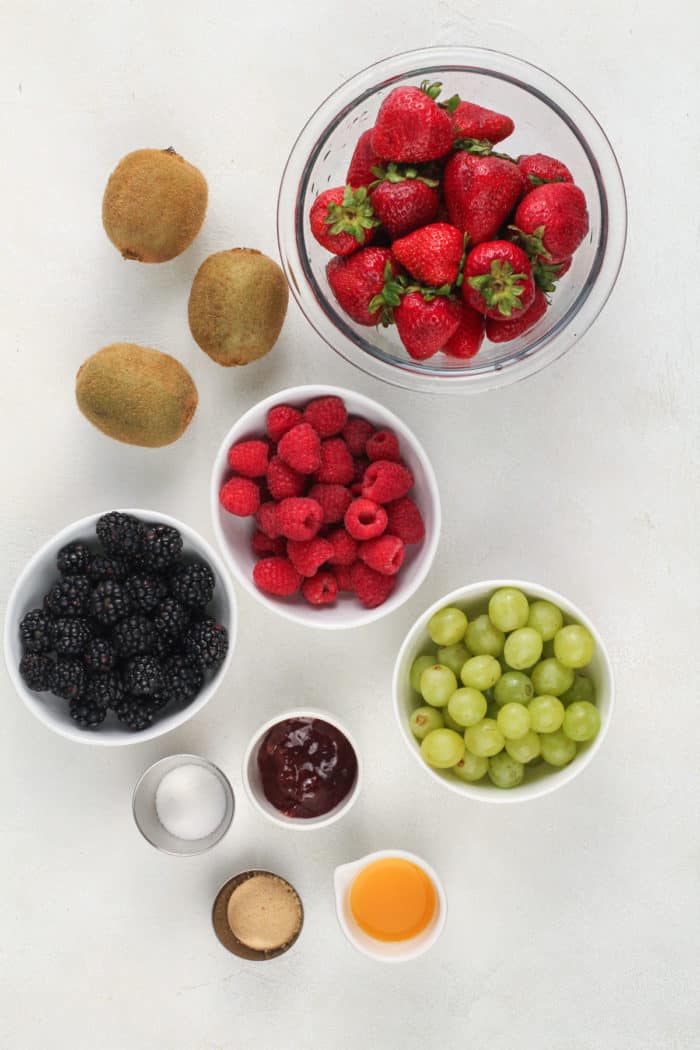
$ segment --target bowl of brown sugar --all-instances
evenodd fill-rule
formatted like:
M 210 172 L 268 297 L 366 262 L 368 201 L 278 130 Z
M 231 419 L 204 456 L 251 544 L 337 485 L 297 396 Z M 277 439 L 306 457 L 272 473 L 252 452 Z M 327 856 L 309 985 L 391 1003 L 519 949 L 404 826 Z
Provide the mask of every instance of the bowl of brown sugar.
M 215 900 L 212 917 L 215 932 L 221 944 L 229 951 L 241 958 L 253 961 L 262 961 L 278 957 L 288 951 L 297 940 L 302 928 L 304 916 L 302 902 L 294 887 L 282 877 L 266 870 L 254 869 L 237 874 L 222 886 Z

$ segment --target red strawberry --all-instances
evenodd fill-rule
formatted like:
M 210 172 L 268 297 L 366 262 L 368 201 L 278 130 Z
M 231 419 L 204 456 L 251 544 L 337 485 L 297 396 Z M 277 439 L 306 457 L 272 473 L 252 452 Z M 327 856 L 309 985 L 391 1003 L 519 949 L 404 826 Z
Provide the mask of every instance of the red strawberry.
M 459 229 L 446 223 L 436 223 L 423 227 L 392 243 L 392 252 L 395 258 L 420 282 L 438 287 L 446 284 L 451 286 L 456 281 L 464 249 L 464 235 Z
M 531 185 L 536 186 L 551 182 L 574 182 L 573 178 L 568 168 L 561 161 L 543 154 L 539 153 L 531 155 L 521 155 L 517 161 L 518 166 L 528 179 Z
M 432 222 L 438 211 L 440 200 L 437 181 L 420 175 L 415 167 L 400 169 L 393 163 L 383 170 L 383 176 L 375 180 L 375 184 L 371 191 L 370 198 L 373 211 L 387 231 L 392 240 L 403 237 L 413 230 Z
M 371 310 L 372 301 L 383 292 L 387 267 L 389 277 L 394 273 L 391 252 L 387 249 L 370 247 L 359 251 L 346 258 L 336 257 L 327 264 L 326 273 L 332 291 L 339 305 L 350 318 L 360 325 L 372 326 L 380 322 L 383 308 L 381 302 Z
M 486 319 L 486 336 L 491 342 L 498 343 L 507 342 L 517 338 L 536 324 L 544 314 L 548 305 L 545 294 L 537 287 L 533 301 L 525 311 L 517 316 L 513 316 L 510 320 L 498 320 L 491 318 Z
M 459 326 L 461 313 L 461 304 L 444 296 L 438 296 L 427 301 L 419 290 L 404 295 L 399 304 L 394 309 L 394 317 L 401 340 L 411 357 L 417 360 L 426 360 L 443 348 Z
M 493 155 L 481 156 L 461 151 L 454 154 L 447 164 L 444 175 L 444 195 L 451 223 L 468 234 L 471 246 L 493 239 L 523 194 L 527 192 L 529 183 L 516 164 L 508 160 Z
M 546 184 L 532 189 L 521 201 L 515 214 L 515 229 L 528 254 L 531 258 L 550 263 L 562 262 L 572 256 L 588 232 L 589 224 L 585 197 L 581 189 L 572 183 L 560 182 Z
M 466 101 L 461 101 L 451 113 L 453 135 L 454 139 L 465 138 L 480 140 L 486 139 L 492 144 L 496 144 L 512 134 L 514 127 L 514 121 L 507 116 Z
M 310 221 L 311 231 L 315 238 L 323 247 L 337 255 L 349 255 L 362 246 L 370 243 L 374 235 L 374 228 L 379 224 L 373 213 L 366 187 L 353 188 L 348 185 L 326 190 L 317 197 L 310 210 Z
M 530 262 L 524 251 L 509 241 L 497 240 L 480 244 L 468 254 L 465 264 L 462 292 L 467 304 L 486 316 L 494 318 L 507 318 L 525 311 L 534 300 L 535 288 Z
M 372 128 L 362 134 L 358 140 L 350 162 L 345 182 L 355 188 L 363 186 L 367 187 L 376 180 L 376 175 L 372 169 L 382 164 L 381 158 L 376 154 L 371 145 Z
M 462 309 L 459 326 L 443 348 L 444 352 L 451 357 L 462 359 L 468 359 L 476 355 L 482 344 L 485 332 L 485 322 L 482 314 L 464 303 Z
M 453 137 L 451 121 L 447 112 L 438 106 L 435 100 L 440 92 L 440 83 L 430 84 L 425 80 L 420 87 L 399 87 L 390 92 L 381 105 L 371 137 L 371 146 L 379 156 L 393 161 L 417 163 L 440 158 L 450 151 Z

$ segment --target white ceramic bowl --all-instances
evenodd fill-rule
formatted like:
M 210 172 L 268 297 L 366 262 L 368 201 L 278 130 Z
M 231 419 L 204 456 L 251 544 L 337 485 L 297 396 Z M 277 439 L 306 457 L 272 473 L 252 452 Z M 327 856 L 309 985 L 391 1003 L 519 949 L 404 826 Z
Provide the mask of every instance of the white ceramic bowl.
M 516 580 L 492 580 L 475 583 L 455 590 L 439 599 L 420 616 L 404 640 L 395 663 L 393 682 L 393 702 L 400 733 L 411 753 L 424 771 L 443 787 L 467 798 L 496 803 L 509 803 L 525 801 L 547 795 L 568 783 L 582 772 L 598 752 L 608 731 L 614 704 L 614 680 L 609 656 L 600 635 L 586 614 L 570 600 L 557 592 L 535 583 Z M 418 704 L 418 699 L 409 682 L 410 667 L 416 657 L 435 648 L 429 637 L 427 626 L 432 615 L 444 606 L 455 605 L 463 609 L 470 619 L 487 611 L 488 600 L 495 590 L 506 585 L 518 588 L 531 600 L 545 599 L 561 608 L 566 623 L 577 622 L 588 628 L 595 641 L 595 654 L 586 671 L 595 685 L 596 702 L 601 718 L 600 730 L 593 741 L 577 744 L 577 754 L 570 764 L 560 769 L 553 769 L 543 763 L 532 770 L 525 782 L 510 790 L 498 789 L 487 779 L 474 783 L 461 782 L 448 771 L 430 768 L 422 759 L 419 743 L 409 729 L 409 716 Z
M 281 712 L 261 726 L 254 734 L 245 752 L 242 768 L 242 779 L 247 794 L 254 807 L 268 819 L 279 826 L 299 831 L 308 831 L 328 826 L 338 820 L 348 812 L 354 804 L 360 792 L 362 779 L 362 759 L 355 739 L 342 722 L 334 715 L 326 711 L 312 708 L 300 708 Z M 297 718 L 320 719 L 330 724 L 346 737 L 355 753 L 357 764 L 357 774 L 351 790 L 337 806 L 326 814 L 310 818 L 299 818 L 287 817 L 274 807 L 265 796 L 257 762 L 259 748 L 268 731 L 281 722 Z
M 305 625 L 329 629 L 340 629 L 366 625 L 389 614 L 409 599 L 426 577 L 435 556 L 441 528 L 441 512 L 439 492 L 432 465 L 416 436 L 400 419 L 379 403 L 352 390 L 320 385 L 307 385 L 279 391 L 260 402 L 239 418 L 223 439 L 213 465 L 210 496 L 213 527 L 223 556 L 239 583 L 259 602 L 285 618 Z M 249 545 L 254 526 L 249 518 L 239 518 L 226 512 L 219 502 L 220 487 L 231 474 L 227 457 L 230 446 L 239 441 L 264 436 L 267 412 L 275 405 L 284 404 L 301 407 L 313 398 L 334 394 L 344 400 L 349 414 L 366 417 L 374 426 L 393 429 L 400 441 L 403 458 L 413 474 L 415 483 L 410 495 L 420 508 L 427 533 L 421 544 L 408 546 L 404 563 L 398 575 L 393 593 L 382 605 L 370 610 L 363 608 L 354 596 L 341 597 L 334 605 L 313 607 L 300 594 L 286 599 L 266 595 L 255 586 L 252 575 L 256 560 Z
M 226 657 L 214 675 L 206 681 L 200 693 L 188 706 L 163 715 L 150 727 L 138 733 L 124 728 L 111 717 L 96 731 L 81 730 L 70 717 L 68 702 L 49 693 L 37 693 L 27 688 L 19 673 L 19 664 L 22 653 L 18 627 L 21 618 L 30 609 L 41 606 L 43 596 L 57 577 L 56 555 L 64 545 L 81 539 L 95 544 L 95 524 L 103 512 L 86 517 L 65 527 L 33 555 L 16 581 L 7 605 L 4 633 L 4 649 L 6 665 L 13 685 L 26 706 L 44 725 L 63 736 L 81 743 L 106 746 L 118 746 L 138 743 L 154 739 L 185 723 L 203 708 L 215 693 L 229 666 L 236 640 L 237 618 L 235 594 L 228 574 L 218 554 L 201 536 L 181 521 L 152 510 L 137 508 L 123 511 L 146 521 L 166 524 L 179 529 L 183 539 L 183 553 L 202 557 L 209 563 L 214 573 L 216 586 L 211 609 L 216 619 L 228 628 L 229 645 Z
M 356 861 L 337 867 L 334 872 L 334 884 L 338 922 L 347 939 L 357 950 L 371 958 L 384 962 L 402 962 L 412 960 L 426 952 L 436 941 L 443 930 L 447 914 L 447 901 L 442 883 L 434 869 L 418 856 L 402 850 L 383 850 L 368 855 Z M 360 927 L 354 918 L 350 905 L 350 891 L 355 878 L 369 863 L 386 858 L 400 858 L 410 862 L 423 869 L 433 883 L 437 899 L 437 906 L 431 922 L 420 934 L 406 941 L 394 942 L 384 942 L 371 937 Z

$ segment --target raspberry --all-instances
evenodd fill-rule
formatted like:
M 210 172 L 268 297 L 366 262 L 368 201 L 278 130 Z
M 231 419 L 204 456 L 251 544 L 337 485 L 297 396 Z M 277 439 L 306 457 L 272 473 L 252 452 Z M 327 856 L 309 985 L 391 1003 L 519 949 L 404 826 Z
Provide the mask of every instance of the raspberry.
M 321 526 L 323 514 L 321 506 L 317 501 L 306 498 L 296 498 L 292 497 L 281 501 L 277 506 L 275 520 L 277 528 L 282 535 L 293 540 L 309 540 L 317 534 Z
M 302 578 L 292 564 L 287 558 L 277 556 L 263 559 L 257 562 L 253 570 L 253 578 L 256 585 L 259 589 L 269 594 L 285 597 L 294 594 L 299 588 Z
M 248 478 L 238 477 L 231 477 L 222 487 L 219 494 L 219 500 L 222 506 L 230 513 L 234 515 L 244 517 L 255 514 L 260 504 L 260 492 L 258 486 Z
M 402 540 L 395 536 L 386 533 L 381 536 L 362 543 L 359 549 L 359 556 L 362 561 L 371 568 L 384 575 L 393 576 L 398 572 L 405 558 L 405 545 Z
M 352 495 L 347 487 L 336 484 L 326 484 L 320 483 L 312 486 L 307 494 L 308 498 L 315 499 L 322 507 L 324 524 L 333 524 L 342 521 L 345 513 L 352 499 Z
M 395 577 L 380 574 L 361 561 L 357 561 L 350 569 L 352 587 L 358 599 L 365 608 L 372 609 L 382 604 L 390 595 L 394 589 Z
M 321 465 L 320 439 L 317 433 L 309 423 L 300 423 L 287 432 L 278 443 L 278 454 L 285 463 L 296 471 L 304 475 L 314 473 Z
M 382 504 L 396 500 L 407 494 L 413 484 L 413 477 L 409 470 L 401 464 L 385 460 L 377 460 L 370 464 L 365 473 L 362 485 L 362 496 Z
M 256 522 L 259 530 L 271 539 L 276 539 L 279 535 L 279 531 L 276 524 L 276 502 L 268 501 L 261 504 L 256 514 Z
M 251 549 L 256 556 L 277 555 L 283 555 L 286 551 L 286 543 L 283 537 L 271 538 L 262 531 L 257 529 L 254 533 L 251 539 Z
M 290 540 L 287 546 L 287 555 L 295 568 L 303 577 L 312 577 L 325 562 L 329 561 L 333 553 L 334 549 L 329 541 L 319 536 L 306 541 L 296 541 Z
M 347 446 L 342 438 L 332 438 L 322 442 L 320 452 L 320 465 L 315 474 L 315 481 L 332 484 L 347 485 L 353 481 L 355 473 L 354 461 Z
M 387 523 L 387 514 L 383 507 L 371 500 L 361 498 L 352 501 L 345 515 L 344 520 L 345 527 L 350 536 L 357 540 L 366 540 L 374 538 L 382 534 L 385 530 Z
M 425 535 L 425 528 L 419 508 L 409 497 L 403 497 L 386 505 L 388 521 L 387 526 L 387 531 L 403 540 L 405 544 L 420 543 Z
M 266 425 L 267 433 L 271 440 L 276 443 L 279 442 L 284 435 L 295 426 L 302 421 L 302 413 L 298 409 L 285 405 L 279 405 L 272 408 L 268 411 Z
M 237 474 L 250 478 L 260 477 L 266 474 L 268 465 L 269 449 L 267 442 L 260 440 L 240 441 L 231 447 L 228 454 L 228 464 Z
M 327 559 L 332 566 L 349 566 L 353 564 L 357 558 L 358 550 L 358 545 L 355 539 L 343 528 L 339 528 L 328 534 L 327 541 L 332 549 L 332 553 Z
M 375 432 L 368 440 L 366 446 L 366 454 L 370 461 L 382 460 L 396 461 L 400 461 L 400 448 L 398 439 L 394 432 L 388 429 L 382 429 Z
M 304 581 L 301 588 L 303 596 L 310 604 L 318 606 L 330 604 L 336 600 L 338 590 L 337 581 L 333 573 L 329 571 L 323 571 Z
M 334 565 L 332 570 L 337 582 L 337 587 L 339 592 L 352 592 L 353 588 L 351 580 L 351 566 Z
M 346 443 L 352 455 L 356 457 L 364 455 L 366 444 L 368 440 L 374 432 L 374 426 L 362 417 L 350 417 L 342 430 L 342 436 Z
M 321 438 L 328 438 L 338 434 L 342 431 L 347 421 L 347 411 L 341 398 L 331 395 L 317 398 L 309 402 L 304 411 L 304 420 L 312 426 Z
M 275 455 L 270 461 L 266 478 L 268 488 L 273 499 L 277 500 L 300 495 L 304 492 L 306 481 L 305 477 L 286 464 L 279 456 Z

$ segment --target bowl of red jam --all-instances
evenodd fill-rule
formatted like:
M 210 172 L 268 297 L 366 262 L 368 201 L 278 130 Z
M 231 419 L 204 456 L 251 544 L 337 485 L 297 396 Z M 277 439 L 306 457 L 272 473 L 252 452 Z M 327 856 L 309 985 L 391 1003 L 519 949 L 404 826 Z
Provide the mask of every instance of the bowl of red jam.
M 300 708 L 277 715 L 259 728 L 247 748 L 243 763 L 243 782 L 248 795 L 255 808 L 276 824 L 299 830 L 309 830 L 331 824 L 348 812 L 359 794 L 362 770 L 359 752 L 351 734 L 335 716 L 327 712 L 309 708 Z

